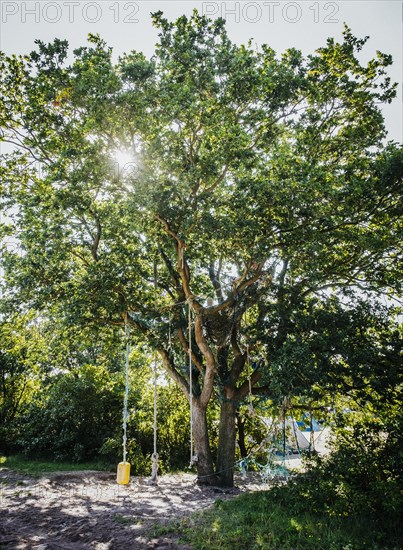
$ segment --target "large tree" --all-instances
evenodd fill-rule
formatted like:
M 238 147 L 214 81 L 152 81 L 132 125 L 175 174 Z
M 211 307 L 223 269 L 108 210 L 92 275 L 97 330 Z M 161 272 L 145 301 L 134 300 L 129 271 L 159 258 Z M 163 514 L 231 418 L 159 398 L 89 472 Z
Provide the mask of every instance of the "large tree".
M 112 63 L 112 51 L 98 36 L 90 36 L 90 46 L 75 50 L 72 64 L 67 64 L 67 43 L 59 40 L 47 45 L 40 42 L 36 51 L 23 58 L 1 56 L 1 138 L 19 148 L 3 164 L 4 200 L 13 221 L 4 231 L 15 235 L 22 253 L 5 255 L 8 298 L 17 307 L 32 307 L 49 313 L 52 303 L 62 304 L 66 322 L 122 325 L 127 320 L 139 336 L 158 352 L 165 370 L 190 399 L 191 381 L 192 424 L 199 479 L 203 482 L 232 485 L 235 448 L 235 414 L 250 388 L 263 392 L 262 374 L 270 367 L 271 354 L 286 344 L 294 312 L 311 294 L 351 286 L 367 291 L 400 293 L 398 271 L 401 258 L 401 151 L 394 143 L 384 144 L 386 134 L 379 104 L 392 101 L 396 90 L 385 72 L 392 58 L 382 53 L 363 66 L 357 56 L 367 40 L 356 39 L 346 27 L 341 44 L 332 39 L 307 58 L 293 48 L 279 56 L 266 44 L 257 51 L 250 44 L 238 46 L 229 40 L 222 20 L 211 21 L 194 13 L 190 19 L 184 16 L 171 24 L 158 12 L 152 18 L 160 33 L 154 56 L 150 59 L 135 51 Z M 214 469 L 205 413 L 212 397 L 219 399 L 221 409 L 217 461 Z M 117 165 L 118 151 L 132 155 L 130 165 Z M 250 372 L 249 354 L 262 358 Z M 191 356 L 191 378 L 187 360 Z

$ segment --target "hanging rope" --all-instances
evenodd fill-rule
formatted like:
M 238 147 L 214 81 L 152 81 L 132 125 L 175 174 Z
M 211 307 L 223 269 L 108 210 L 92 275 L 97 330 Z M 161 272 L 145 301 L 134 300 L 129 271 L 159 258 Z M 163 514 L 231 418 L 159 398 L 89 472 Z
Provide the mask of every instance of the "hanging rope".
M 248 383 L 248 406 L 249 412 L 253 418 L 256 413 L 253 406 L 252 391 L 252 383 L 251 378 L 253 371 L 253 367 L 251 366 L 250 357 L 249 342 L 247 338 L 246 345 L 246 368 Z M 247 313 L 245 309 L 243 316 L 245 334 L 247 331 Z M 242 322 L 242 317 L 241 320 Z
M 159 456 L 157 452 L 157 380 L 157 357 L 154 353 L 153 370 L 153 396 L 154 400 L 153 405 L 153 453 L 151 457 L 152 460 L 151 473 L 148 483 L 155 486 L 158 482 L 158 462 Z M 153 266 L 154 300 L 155 305 L 157 301 L 158 277 L 158 267 L 156 258 L 154 258 Z
M 168 319 L 168 350 L 172 350 L 172 336 L 171 331 L 172 315 L 170 311 Z
M 290 406 L 290 412 L 293 430 L 294 436 L 295 441 L 298 453 L 301 457 L 301 452 L 297 434 L 296 429 L 296 422 L 294 418 L 292 403 L 291 401 Z
M 309 448 L 309 452 L 315 452 L 315 443 L 313 425 L 313 419 L 312 406 L 310 402 L 309 407 L 309 415 L 310 435 Z
M 251 377 L 253 370 L 250 363 L 249 346 L 247 343 L 246 350 L 246 364 L 248 376 L 248 396 L 249 404 L 248 406 L 250 414 L 253 416 L 255 415 L 255 411 L 253 406 L 252 391 L 252 386 Z
M 126 343 L 125 366 L 125 388 L 123 408 L 123 444 L 122 442 L 123 450 L 123 462 L 126 462 L 127 448 L 126 449 L 127 439 L 127 428 L 128 406 L 129 382 L 129 358 L 131 349 L 130 348 L 130 326 L 128 322 L 128 315 L 126 311 L 125 316 L 125 331 Z
M 158 481 L 158 462 L 159 456 L 157 452 L 157 396 L 157 361 L 156 356 L 154 357 L 153 372 L 154 407 L 153 426 L 154 435 L 152 460 L 151 475 L 148 483 L 156 485 Z
M 157 452 L 157 362 L 155 358 L 154 360 L 154 381 L 153 379 L 154 385 L 154 421 L 153 425 L 154 433 L 154 453 L 156 456 Z
M 283 431 L 283 461 L 285 461 L 286 451 L 286 399 L 284 399 L 283 406 Z
M 192 371 L 192 329 L 191 325 L 192 321 L 191 316 L 191 306 L 189 301 L 188 303 L 188 335 L 189 343 L 188 347 L 189 361 L 189 394 L 190 416 L 190 462 L 189 467 L 193 466 L 195 459 L 193 451 L 193 394 Z

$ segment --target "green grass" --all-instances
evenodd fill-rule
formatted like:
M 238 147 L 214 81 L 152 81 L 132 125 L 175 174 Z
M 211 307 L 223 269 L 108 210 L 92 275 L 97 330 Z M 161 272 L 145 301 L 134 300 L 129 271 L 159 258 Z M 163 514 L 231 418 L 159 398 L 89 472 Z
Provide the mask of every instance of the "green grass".
M 6 469 L 33 476 L 39 476 L 53 472 L 77 471 L 90 470 L 103 471 L 111 469 L 106 465 L 99 462 L 94 462 L 76 463 L 52 461 L 37 459 L 29 459 L 19 456 L 10 456 L 8 457 L 0 456 L 0 468 Z
M 116 523 L 118 523 L 122 525 L 136 525 L 140 526 L 143 524 L 135 517 L 131 516 L 127 516 L 120 514 L 114 514 L 113 519 Z
M 275 492 L 270 491 L 247 494 L 227 501 L 217 501 L 213 509 L 192 515 L 191 518 L 171 526 L 171 531 L 180 535 L 182 540 L 197 550 L 294 550 L 298 549 L 321 550 L 362 550 L 399 549 L 398 541 L 385 540 L 385 533 L 379 532 L 364 518 L 332 517 L 312 513 L 308 506 L 304 509 L 287 500 L 289 493 L 285 487 Z M 166 533 L 170 529 L 165 527 Z

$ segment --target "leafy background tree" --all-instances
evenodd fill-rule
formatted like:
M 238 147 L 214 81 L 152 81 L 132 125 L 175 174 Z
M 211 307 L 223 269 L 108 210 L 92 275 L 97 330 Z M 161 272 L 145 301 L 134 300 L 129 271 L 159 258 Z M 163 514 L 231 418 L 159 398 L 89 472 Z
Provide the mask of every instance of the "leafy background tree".
M 97 36 L 89 36 L 90 45 L 76 50 L 71 65 L 66 65 L 67 44 L 59 39 L 48 45 L 38 42 L 36 51 L 24 58 L 2 56 L 1 105 L 2 139 L 20 148 L 3 164 L 3 203 L 11 212 L 12 223 L 3 230 L 18 239 L 22 254 L 5 254 L 7 302 L 15 309 L 33 308 L 45 316 L 56 306 L 65 325 L 122 326 L 127 317 L 135 334 L 157 352 L 165 370 L 189 399 L 190 387 L 186 354 L 192 355 L 193 430 L 199 481 L 232 485 L 236 438 L 236 414 L 249 392 L 248 352 L 261 357 L 249 379 L 253 391 L 270 395 L 294 377 L 292 362 L 301 363 L 308 376 L 295 381 L 306 391 L 318 365 L 338 363 L 316 344 L 324 357 L 312 361 L 312 341 L 293 346 L 302 336 L 297 320 L 305 308 L 318 315 L 321 308 L 342 308 L 329 302 L 327 292 L 351 288 L 367 293 L 400 295 L 401 245 L 401 147 L 388 142 L 379 103 L 392 101 L 397 89 L 386 74 L 392 58 L 382 53 L 363 66 L 357 58 L 367 39 L 356 39 L 346 27 L 341 44 L 332 39 L 307 58 L 293 48 L 279 56 L 266 44 L 257 53 L 250 44 L 238 46 L 229 41 L 223 20 L 210 21 L 196 13 L 169 23 L 159 11 L 152 17 L 161 34 L 152 59 L 132 51 L 113 65 L 111 49 Z M 216 464 L 214 469 L 208 415 L 215 400 L 220 410 Z M 116 171 L 115 154 L 123 149 L 132 155 L 133 165 Z M 369 367 L 350 354 L 351 366 Z M 191 334 L 186 331 L 190 308 Z
M 26 408 L 39 387 L 46 368 L 46 346 L 43 336 L 33 322 L 33 314 L 22 316 L 16 315 L 7 322 L 3 321 L 0 325 L 1 342 L 0 357 L 1 392 L 0 397 L 0 444 L 3 449 L 7 450 L 16 419 Z
M 31 458 L 36 457 L 77 462 L 96 460 L 113 467 L 122 457 L 122 407 L 124 388 L 124 375 L 122 367 L 124 361 L 123 334 L 108 327 L 96 331 L 78 327 L 58 325 L 57 320 L 51 323 L 35 320 L 31 312 L 30 318 L 14 319 L 2 327 L 2 352 L 1 451 L 5 453 L 18 453 Z M 128 433 L 129 441 L 128 455 L 134 474 L 146 476 L 149 472 L 150 456 L 153 451 L 153 379 L 150 355 L 135 346 L 130 355 L 130 383 Z M 158 442 L 160 458 L 160 472 L 188 467 L 189 427 L 189 409 L 183 394 L 160 373 L 157 381 L 158 403 Z

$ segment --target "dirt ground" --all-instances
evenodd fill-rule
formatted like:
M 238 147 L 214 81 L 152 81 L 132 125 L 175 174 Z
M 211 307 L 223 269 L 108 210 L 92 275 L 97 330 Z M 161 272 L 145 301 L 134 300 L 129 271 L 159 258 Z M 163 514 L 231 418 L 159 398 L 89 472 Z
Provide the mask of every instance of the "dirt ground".
M 258 477 L 251 475 L 245 480 L 236 476 L 236 488 L 224 489 L 197 486 L 195 476 L 190 474 L 161 476 L 157 486 L 147 485 L 147 478 L 132 477 L 129 486 L 116 485 L 116 474 L 101 472 L 89 472 L 53 473 L 41 478 L 32 478 L 0 468 L 0 550 L 11 549 L 50 550 L 78 550 L 85 549 L 108 550 L 164 549 L 190 550 L 189 546 L 180 544 L 175 535 L 156 535 L 155 526 L 174 519 L 178 520 L 212 505 L 218 499 L 228 499 L 246 491 L 261 490 L 267 488 Z

